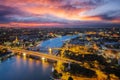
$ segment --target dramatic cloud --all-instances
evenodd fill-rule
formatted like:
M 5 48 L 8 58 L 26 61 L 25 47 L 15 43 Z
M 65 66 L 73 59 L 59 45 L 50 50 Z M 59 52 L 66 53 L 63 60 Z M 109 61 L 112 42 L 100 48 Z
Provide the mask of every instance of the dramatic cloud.
M 66 26 L 79 26 L 83 25 L 86 26 L 93 25 L 99 23 L 104 25 L 105 24 L 120 24 L 120 9 L 119 4 L 120 6 L 120 0 L 0 0 L 0 26 L 17 26 L 26 27 L 30 26 L 34 27 L 45 26 Z

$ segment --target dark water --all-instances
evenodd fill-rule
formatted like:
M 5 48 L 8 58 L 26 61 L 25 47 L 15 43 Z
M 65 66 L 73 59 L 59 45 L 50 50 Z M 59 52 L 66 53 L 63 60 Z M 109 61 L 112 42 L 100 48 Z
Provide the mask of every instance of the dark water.
M 50 80 L 50 76 L 52 69 L 52 64 L 38 60 L 35 60 L 28 58 L 17 56 L 10 58 L 7 60 L 0 63 L 0 80 Z

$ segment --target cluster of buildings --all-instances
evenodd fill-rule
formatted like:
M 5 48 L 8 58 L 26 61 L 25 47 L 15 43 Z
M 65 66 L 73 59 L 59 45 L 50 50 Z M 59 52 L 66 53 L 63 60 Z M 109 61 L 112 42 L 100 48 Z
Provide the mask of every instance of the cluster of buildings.
M 86 31 L 80 34 L 82 34 L 82 35 L 76 38 L 71 40 L 69 43 L 72 44 L 81 46 L 89 48 L 93 49 L 92 48 L 97 51 L 97 54 L 104 56 L 106 58 L 111 62 L 112 62 L 112 59 L 117 59 L 118 61 L 119 66 L 120 64 L 119 60 L 120 62 L 120 28 L 108 28 L 106 29 L 102 28 L 104 29 L 99 29 L 95 30 L 95 29 L 87 31 L 86 33 Z

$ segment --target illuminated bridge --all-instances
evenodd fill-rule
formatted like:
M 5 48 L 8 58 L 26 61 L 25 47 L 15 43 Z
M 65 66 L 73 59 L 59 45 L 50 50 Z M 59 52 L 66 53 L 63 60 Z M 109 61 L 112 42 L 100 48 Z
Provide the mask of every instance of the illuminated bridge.
M 8 48 L 9 49 L 14 53 L 18 53 L 23 55 L 27 55 L 36 56 L 41 58 L 45 57 L 44 58 L 56 61 L 60 61 L 66 63 L 74 63 L 81 64 L 81 62 L 74 60 L 62 57 L 49 54 L 38 52 L 32 51 L 21 49 L 14 48 L 10 48 L 2 46 L 0 46 L 0 47 L 4 48 Z

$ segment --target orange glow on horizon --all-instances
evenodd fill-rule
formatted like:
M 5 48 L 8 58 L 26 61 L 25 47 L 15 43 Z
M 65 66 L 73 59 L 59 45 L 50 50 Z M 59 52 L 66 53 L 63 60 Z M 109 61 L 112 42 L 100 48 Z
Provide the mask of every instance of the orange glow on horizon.
M 92 17 L 90 16 L 86 17 L 82 17 L 82 20 L 86 20 L 93 21 L 101 21 L 102 20 L 101 17 L 97 16 Z
M 41 27 L 43 26 L 47 27 L 46 26 L 48 27 L 51 26 L 49 27 L 54 26 L 63 26 L 65 24 L 53 23 L 16 23 L 12 22 L 14 23 L 4 24 L 0 24 L 0 26 L 9 27 L 7 26 L 12 27 L 22 27 L 20 26 L 25 27 L 39 27 L 37 26 Z

